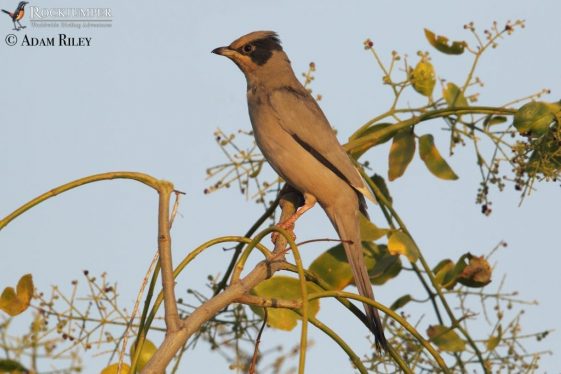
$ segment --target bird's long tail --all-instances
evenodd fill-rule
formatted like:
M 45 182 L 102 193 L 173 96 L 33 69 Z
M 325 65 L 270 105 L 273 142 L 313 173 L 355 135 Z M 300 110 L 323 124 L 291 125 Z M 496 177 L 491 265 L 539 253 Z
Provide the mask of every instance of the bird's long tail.
M 11 12 L 8 11 L 4 9 L 1 9 L 2 12 L 7 14 L 11 16 Z
M 347 208 L 340 210 L 326 210 L 329 217 L 336 229 L 342 241 L 348 261 L 351 267 L 355 283 L 361 295 L 374 300 L 374 296 L 372 287 L 365 263 L 362 245 L 360 238 L 360 230 L 358 212 Z M 368 324 L 369 328 L 375 336 L 377 349 L 382 348 L 387 351 L 387 341 L 384 334 L 384 330 L 377 309 L 367 304 L 363 304 L 368 318 Z

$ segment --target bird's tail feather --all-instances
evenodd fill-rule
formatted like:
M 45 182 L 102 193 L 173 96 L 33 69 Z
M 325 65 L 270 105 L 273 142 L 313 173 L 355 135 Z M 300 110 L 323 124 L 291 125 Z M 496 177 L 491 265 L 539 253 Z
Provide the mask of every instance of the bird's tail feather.
M 372 287 L 365 263 L 361 240 L 360 239 L 360 229 L 358 216 L 351 216 L 345 211 L 343 216 L 334 212 L 328 212 L 329 215 L 342 241 L 348 261 L 351 267 L 355 283 L 360 294 L 373 300 L 374 298 Z M 377 309 L 367 304 L 364 304 L 369 328 L 375 336 L 377 349 L 383 348 L 385 351 L 388 347 L 380 317 Z
M 1 9 L 2 12 L 7 14 L 11 16 L 11 13 L 8 11 L 4 9 Z

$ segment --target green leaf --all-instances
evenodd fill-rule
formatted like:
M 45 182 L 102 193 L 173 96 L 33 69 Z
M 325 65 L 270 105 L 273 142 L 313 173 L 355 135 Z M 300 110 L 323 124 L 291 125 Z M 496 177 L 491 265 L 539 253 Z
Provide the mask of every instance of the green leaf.
M 550 131 L 537 141 L 533 142 L 533 146 L 534 148 L 524 169 L 525 173 L 532 177 L 540 173 L 551 177 L 561 172 L 561 148 L 558 139 L 558 131 L 556 127 L 554 131 Z M 557 119 L 558 123 L 561 123 L 561 119 Z
M 392 310 L 396 310 L 401 308 L 414 299 L 412 297 L 410 294 L 407 294 L 400 297 L 395 301 L 391 305 L 390 307 Z
M 485 286 L 491 282 L 492 269 L 486 260 L 483 256 L 479 257 L 475 256 L 470 253 L 465 253 L 460 257 L 456 263 L 449 259 L 442 260 L 433 270 L 436 282 L 446 289 L 452 289 L 458 282 L 467 287 L 478 288 Z
M 445 351 L 452 352 L 461 352 L 465 350 L 466 342 L 459 337 L 457 333 L 453 330 L 444 326 L 440 325 L 430 326 L 427 330 L 427 334 L 431 342 L 435 344 L 441 349 Z
M 442 179 L 449 180 L 456 180 L 458 177 L 442 157 L 434 144 L 434 139 L 432 135 L 429 134 L 419 137 L 419 155 L 431 173 Z
M 351 140 L 343 147 L 347 150 L 353 158 L 358 159 L 367 151 L 377 145 L 385 143 L 391 139 L 397 131 L 392 129 L 393 124 L 389 123 L 381 123 L 370 126 L 360 137 Z
M 425 96 L 430 97 L 432 94 L 434 87 L 436 83 L 435 73 L 433 65 L 429 62 L 427 58 L 423 57 L 418 63 L 414 69 L 410 69 L 409 74 L 409 78 L 411 82 L 414 89 L 419 93 Z
M 366 251 L 365 260 L 372 285 L 381 285 L 394 278 L 399 274 L 402 269 L 402 264 L 399 256 L 390 254 L 386 245 L 377 245 L 372 242 L 367 242 L 362 244 Z
M 26 274 L 20 278 L 15 291 L 12 287 L 5 288 L 0 298 L 0 310 L 2 310 L 11 316 L 15 316 L 22 313 L 29 307 L 34 288 L 31 274 Z
M 340 244 L 331 248 L 316 258 L 309 267 L 310 271 L 323 280 L 334 290 L 341 290 L 353 283 L 353 275 L 344 250 L 343 246 Z M 401 262 L 398 256 L 394 256 L 389 253 L 385 245 L 379 246 L 372 242 L 362 242 L 365 259 L 365 263 L 372 283 L 378 285 L 383 284 L 398 275 L 402 268 Z
M 282 276 L 275 276 L 262 282 L 252 289 L 251 294 L 259 296 L 269 298 L 289 300 L 297 300 L 301 299 L 300 282 L 297 278 Z M 301 318 L 297 313 L 287 309 L 267 307 L 268 317 L 267 324 L 274 328 L 289 331 L 296 327 L 297 321 Z M 310 316 L 315 316 L 319 310 L 319 300 L 315 299 L 309 303 L 308 311 Z M 308 293 L 311 294 L 322 291 L 318 286 L 311 282 L 307 282 Z M 263 317 L 264 313 L 263 308 L 251 306 L 251 309 L 257 314 Z
M 408 258 L 409 262 L 416 262 L 419 257 L 419 251 L 417 247 L 408 235 L 398 230 L 394 230 L 389 234 L 388 243 L 388 250 L 390 254 L 395 255 L 403 255 Z
M 379 228 L 373 223 L 361 214 L 360 217 L 360 223 L 361 241 L 374 241 L 382 237 L 388 233 L 390 229 Z
M 23 365 L 18 362 L 14 360 L 8 359 L 0 359 L 0 373 L 27 373 L 30 371 L 23 366 Z
M 435 281 L 443 287 L 450 289 L 457 283 L 457 275 L 458 274 L 454 275 L 453 271 L 455 267 L 455 263 L 449 259 L 441 260 L 433 270 L 433 272 L 435 275 Z
M 559 111 L 559 104 L 551 104 L 543 102 L 530 102 L 518 109 L 514 116 L 513 124 L 522 135 L 529 135 L 538 137 L 547 132 L 551 124 L 556 118 L 555 113 Z
M 499 124 L 503 123 L 507 121 L 507 118 L 504 116 L 488 116 L 484 121 L 484 127 L 486 128 Z
M 353 282 L 353 275 L 342 244 L 338 244 L 320 255 L 313 261 L 309 268 L 309 270 L 328 284 L 332 290 L 342 290 Z
M 393 202 L 393 201 L 386 183 L 383 177 L 377 174 L 374 174 L 374 175 L 370 177 L 371 181 L 379 188 L 381 192 L 384 196 L 390 203 Z
M 469 106 L 469 105 L 464 95 L 459 87 L 453 83 L 448 83 L 443 90 L 443 96 L 445 100 L 450 108 L 459 107 L 465 107 Z
M 431 31 L 425 28 L 424 30 L 426 38 L 432 46 L 441 52 L 447 54 L 454 55 L 458 55 L 464 53 L 465 48 L 468 44 L 464 41 L 455 41 L 450 45 L 447 37 L 443 36 L 437 36 Z
M 405 129 L 400 131 L 395 135 L 390 149 L 389 158 L 389 164 L 388 177 L 390 181 L 392 181 L 402 176 L 413 157 L 416 145 L 414 135 L 411 129 Z

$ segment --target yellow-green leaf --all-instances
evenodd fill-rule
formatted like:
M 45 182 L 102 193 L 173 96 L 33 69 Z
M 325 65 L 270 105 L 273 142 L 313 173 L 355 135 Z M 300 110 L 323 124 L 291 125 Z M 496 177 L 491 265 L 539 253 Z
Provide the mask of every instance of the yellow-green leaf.
M 331 248 L 316 258 L 308 269 L 330 286 L 330 289 L 337 290 L 341 290 L 353 283 L 353 275 L 344 250 L 343 246 L 340 244 Z M 399 256 L 390 254 L 385 245 L 377 245 L 373 242 L 362 242 L 365 259 L 365 263 L 372 283 L 376 285 L 380 285 L 395 277 L 400 273 L 402 266 Z
M 502 327 L 503 326 L 499 325 L 497 335 L 489 337 L 486 344 L 487 348 L 488 351 L 492 351 L 497 347 L 500 342 L 502 338 Z
M 450 44 L 448 38 L 444 36 L 437 36 L 431 31 L 425 28 L 424 31 L 427 39 L 431 45 L 442 53 L 454 55 L 458 55 L 463 53 L 467 44 L 465 41 L 455 41 Z
M 528 161 L 525 167 L 525 173 L 532 177 L 536 176 L 538 173 L 542 173 L 551 177 L 561 172 L 561 148 L 558 139 L 557 131 L 550 131 L 535 143 L 534 149 L 531 153 Z M 561 119 L 557 119 L 558 123 L 561 123 Z
M 488 116 L 484 121 L 483 123 L 485 128 L 491 127 L 492 126 L 503 123 L 507 121 L 507 118 L 504 116 Z
M 377 174 L 374 174 L 374 175 L 370 177 L 371 181 L 376 185 L 382 194 L 389 202 L 393 202 L 393 201 L 386 183 L 383 177 Z
M 449 82 L 443 90 L 443 96 L 445 100 L 450 108 L 459 107 L 465 107 L 469 106 L 469 105 L 464 95 L 459 87 L 453 83 Z
M 489 338 L 486 343 L 488 352 L 489 351 L 492 351 L 497 347 L 500 342 L 500 337 L 498 336 L 493 336 Z
M 399 274 L 402 269 L 402 264 L 399 256 L 390 254 L 386 245 L 377 245 L 373 242 L 366 242 L 362 244 L 365 251 L 365 260 L 369 276 L 372 284 L 377 285 L 382 285 L 391 279 L 395 278 Z
M 377 145 L 382 144 L 390 140 L 395 135 L 396 131 L 392 129 L 393 124 L 389 123 L 380 123 L 371 126 L 358 137 L 357 138 L 349 139 L 348 143 L 344 145 L 345 150 L 349 152 L 351 156 L 357 159 L 371 148 Z
M 440 325 L 428 326 L 427 334 L 431 342 L 435 344 L 441 349 L 445 351 L 452 352 L 461 352 L 465 350 L 466 342 L 459 337 L 457 333 L 453 330 L 444 326 Z
M 343 246 L 340 244 L 331 248 L 323 253 L 314 260 L 310 266 L 309 270 L 324 281 L 334 290 L 342 290 L 350 284 L 352 283 L 353 277 L 352 272 L 345 253 Z
M 25 373 L 29 373 L 29 370 L 27 369 L 21 364 L 17 361 L 9 359 L 0 359 L 0 373 L 21 374 Z
M 410 262 L 416 262 L 419 257 L 419 251 L 417 247 L 408 235 L 400 231 L 396 230 L 389 233 L 388 244 L 388 250 L 390 254 L 395 255 L 402 255 L 407 257 Z
M 22 313 L 29 307 L 31 299 L 33 295 L 33 290 L 34 288 L 31 274 L 27 274 L 20 278 L 15 291 L 12 287 L 5 288 L 0 298 L 0 309 L 2 310 L 11 316 L 15 316 Z
M 425 96 L 430 97 L 432 94 L 436 81 L 434 67 L 426 57 L 423 57 L 418 63 L 415 68 L 409 71 L 409 78 L 411 82 L 414 89 L 419 93 Z
M 458 177 L 442 157 L 434 144 L 434 139 L 432 135 L 429 134 L 419 137 L 419 155 L 431 173 L 442 179 L 449 180 L 456 180 Z
M 464 253 L 455 264 L 451 259 L 442 260 L 433 270 L 436 282 L 446 289 L 452 289 L 458 282 L 465 286 L 474 288 L 483 287 L 491 282 L 492 269 L 486 260 L 483 256 L 479 257 L 475 256 L 470 253 Z
M 401 308 L 414 299 L 412 297 L 410 294 L 407 294 L 400 297 L 395 301 L 391 305 L 390 307 L 392 310 L 396 310 Z
M 414 135 L 411 129 L 405 129 L 400 131 L 395 135 L 390 149 L 389 158 L 389 162 L 388 177 L 390 181 L 392 181 L 402 176 L 414 155 L 416 145 Z
M 379 228 L 373 223 L 361 214 L 360 217 L 360 223 L 361 241 L 374 241 L 382 237 L 388 233 L 389 229 Z
M 448 289 L 452 289 L 457 282 L 457 274 L 454 273 L 455 265 L 453 261 L 449 259 L 441 260 L 438 265 L 432 270 L 435 275 L 435 281 L 443 287 Z
M 114 363 L 104 368 L 101 372 L 101 374 L 118 374 L 116 373 L 125 374 L 129 374 L 130 372 L 130 367 L 128 364 L 122 363 L 120 373 L 119 370 L 119 365 L 118 363 Z
M 140 352 L 139 356 L 137 360 L 137 365 L 136 367 L 138 372 L 140 372 L 152 357 L 158 349 L 152 341 L 145 339 Z M 135 356 L 135 351 L 136 341 L 130 346 L 130 353 L 131 359 Z
M 555 114 L 559 109 L 559 104 L 551 104 L 543 102 L 530 102 L 518 109 L 514 116 L 513 124 L 522 135 L 529 135 L 538 137 L 547 132 L 551 124 L 556 118 Z
M 284 276 L 275 276 L 262 282 L 252 289 L 251 293 L 255 295 L 268 298 L 288 300 L 301 300 L 300 281 L 296 278 Z M 296 327 L 297 321 L 301 317 L 296 313 L 288 309 L 274 308 L 271 307 L 267 309 L 267 324 L 274 328 L 289 331 Z M 310 316 L 315 316 L 319 310 L 319 300 L 310 301 L 308 308 L 308 312 Z M 309 295 L 315 293 L 322 291 L 318 286 L 311 282 L 306 282 Z M 263 308 L 251 306 L 252 310 L 259 315 L 264 316 Z

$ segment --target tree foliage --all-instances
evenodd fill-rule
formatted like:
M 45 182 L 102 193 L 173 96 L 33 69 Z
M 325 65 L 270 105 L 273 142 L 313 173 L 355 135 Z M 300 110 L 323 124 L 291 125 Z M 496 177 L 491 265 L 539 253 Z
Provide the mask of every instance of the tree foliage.
M 363 248 L 372 283 L 381 287 L 408 272 L 415 274 L 423 294 L 406 293 L 397 297 L 390 306 L 372 304 L 384 312 L 391 352 L 359 357 L 340 336 L 315 316 L 324 298 L 336 298 L 348 311 L 348 318 L 365 319 L 361 311 L 348 301 L 360 297 L 343 291 L 352 283 L 352 275 L 341 244 L 329 245 L 307 268 L 300 262 L 298 246 L 288 237 L 289 247 L 271 251 L 260 241 L 272 231 L 286 232 L 274 227 L 257 232 L 266 221 L 274 221 L 283 181 L 266 167 L 266 162 L 247 133 L 228 134 L 218 129 L 215 133 L 216 141 L 228 160 L 207 170 L 212 183 L 205 192 L 209 193 L 234 186 L 246 197 L 264 206 L 264 212 L 244 236 L 213 239 L 192 250 L 175 268 L 166 257 L 166 242 L 180 196 L 170 183 L 139 174 L 108 173 L 73 181 L 36 198 L 0 221 L 0 230 L 24 212 L 52 196 L 88 183 L 117 178 L 134 179 L 158 191 L 160 220 L 160 259 L 155 259 L 146 276 L 146 293 L 130 311 L 120 306 L 116 284 L 109 282 L 106 274 L 96 277 L 84 271 L 84 280 L 73 282 L 70 292 L 53 287 L 49 293 L 34 291 L 30 275 L 23 276 L 15 289 L 7 287 L 0 297 L 0 307 L 8 316 L 1 315 L 0 336 L 7 356 L 0 360 L 0 372 L 38 372 L 44 360 L 66 372 L 82 371 L 85 351 L 108 352 L 106 373 L 152 371 L 153 357 L 164 351 L 147 339 L 149 334 L 167 333 L 166 338 L 187 329 L 185 321 L 204 312 L 221 297 L 241 284 L 241 273 L 252 250 L 257 249 L 269 264 L 277 262 L 276 271 L 292 272 L 298 276 L 277 275 L 264 279 L 200 320 L 200 328 L 189 332 L 174 353 L 170 372 L 177 372 L 185 351 L 194 348 L 199 340 L 205 340 L 235 368 L 251 372 L 284 372 L 297 358 L 300 372 L 304 370 L 308 323 L 314 326 L 339 345 L 359 372 L 391 372 L 398 369 L 408 372 L 493 372 L 505 369 L 512 372 L 536 371 L 541 352 L 528 352 L 523 344 L 530 339 L 544 339 L 550 331 L 521 333 L 522 306 L 530 303 L 507 291 L 491 265 L 492 256 L 507 244 L 502 242 L 486 253 L 465 253 L 457 259 L 444 258 L 431 267 L 394 205 L 388 184 L 367 158 L 369 150 L 389 143 L 387 180 L 392 181 L 403 176 L 416 153 L 439 183 L 450 183 L 461 177 L 461 171 L 454 170 L 449 161 L 457 147 L 471 145 L 481 177 L 476 199 L 484 214 L 491 214 L 491 187 L 501 191 L 510 183 L 525 197 L 532 191 L 536 181 L 555 181 L 561 169 L 561 103 L 541 101 L 546 89 L 497 107 L 477 105 L 482 82 L 475 74 L 482 55 L 525 24 L 521 20 L 500 26 L 496 22 L 481 34 L 472 23 L 463 26 L 474 41 L 452 41 L 425 28 L 426 41 L 439 53 L 472 58 L 472 64 L 463 82 L 451 82 L 440 76 L 429 52 L 419 52 L 413 60 L 394 51 L 386 64 L 369 38 L 363 48 L 372 55 L 393 98 L 390 108 L 358 127 L 343 146 L 356 161 L 379 203 L 385 222 L 361 221 Z M 207 249 L 223 243 L 237 244 L 221 278 L 209 275 L 209 290 L 189 290 L 191 301 L 175 300 L 172 279 L 186 269 L 194 258 Z M 259 352 L 264 326 L 291 331 L 301 319 L 301 343 L 295 347 L 280 347 L 278 351 Z M 14 316 L 25 312 L 33 318 L 28 332 L 22 336 L 9 333 Z M 434 123 L 442 124 L 449 137 L 447 152 L 437 148 Z M 424 317 L 412 313 L 412 304 L 426 305 L 430 313 Z M 315 63 L 302 76 L 308 89 L 314 79 Z M 160 271 L 168 287 L 156 294 Z M 176 191 L 175 209 L 169 209 L 170 197 Z M 284 258 L 288 250 L 295 255 L 292 263 Z M 419 105 L 401 104 L 405 97 Z M 164 317 L 159 311 L 162 302 L 166 308 Z

